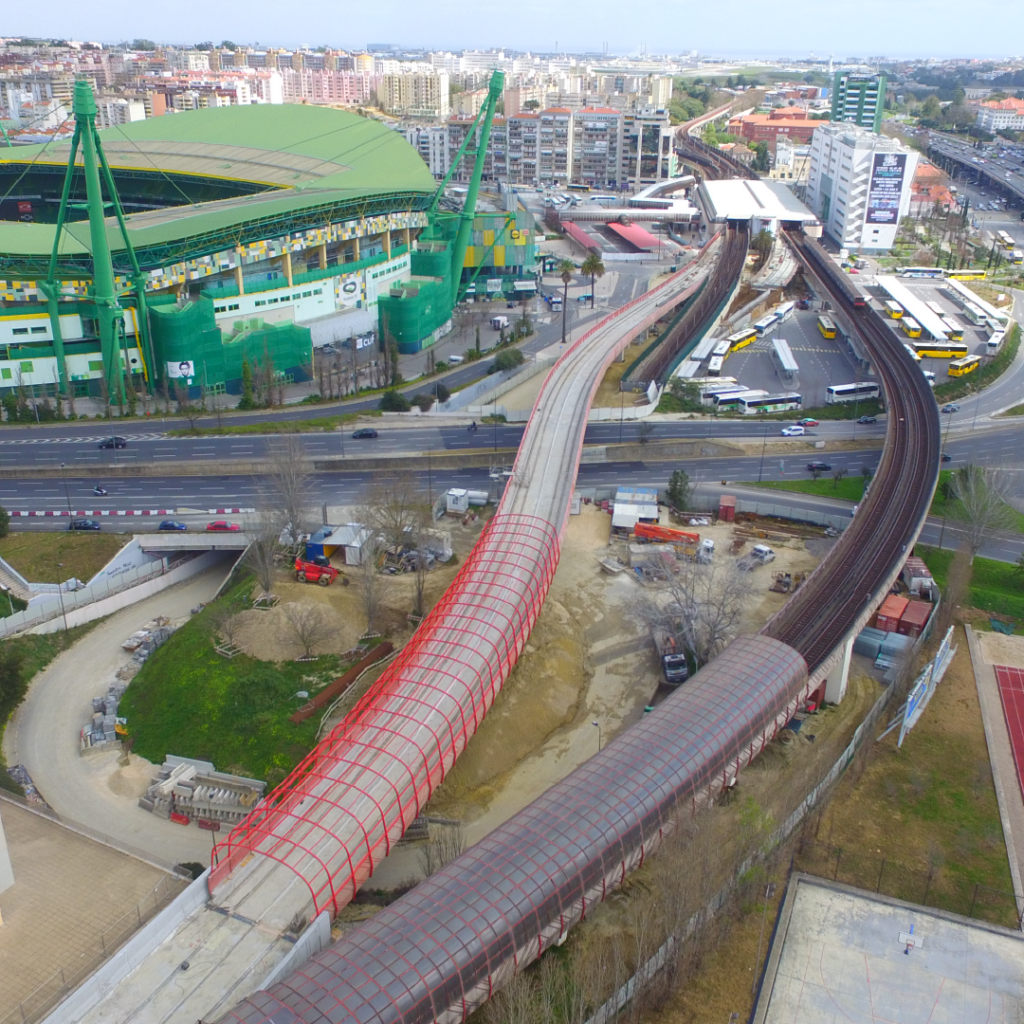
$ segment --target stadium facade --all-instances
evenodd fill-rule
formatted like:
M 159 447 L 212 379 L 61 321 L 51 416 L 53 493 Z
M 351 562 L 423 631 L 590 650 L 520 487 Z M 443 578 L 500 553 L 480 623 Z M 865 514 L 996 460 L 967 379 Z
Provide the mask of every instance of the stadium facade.
M 373 331 L 392 338 L 405 354 L 428 347 L 450 329 L 454 304 L 467 291 L 485 291 L 468 282 L 483 271 L 491 294 L 533 287 L 534 237 L 522 214 L 475 216 L 466 239 L 459 234 L 464 218 L 437 210 L 436 184 L 421 158 L 399 133 L 357 114 L 307 105 L 260 106 L 200 110 L 123 125 L 69 141 L 0 149 L 0 391 L 31 387 L 35 392 L 103 395 L 129 377 L 138 392 L 186 386 L 194 392 L 239 391 L 244 359 L 282 380 L 312 375 L 318 346 Z M 78 85 L 75 116 L 84 127 L 92 97 L 85 82 Z M 103 288 L 104 249 L 111 284 L 107 298 Z M 104 182 L 102 211 L 95 199 Z

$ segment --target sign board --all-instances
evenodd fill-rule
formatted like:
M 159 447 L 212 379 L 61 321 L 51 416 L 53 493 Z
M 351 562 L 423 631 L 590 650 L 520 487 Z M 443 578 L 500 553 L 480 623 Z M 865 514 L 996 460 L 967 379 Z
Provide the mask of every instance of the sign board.
M 502 280 L 499 278 L 495 279 L 488 279 L 486 283 L 486 290 L 488 294 L 499 293 L 502 289 Z
M 906 162 L 906 154 L 896 153 L 874 153 L 867 203 L 866 224 L 896 224 L 898 220 Z
M 167 364 L 167 377 L 174 379 L 188 379 L 194 377 L 194 365 L 193 361 L 169 361 Z
M 906 701 L 897 746 L 901 746 L 906 735 L 917 723 L 928 704 L 938 684 L 942 679 L 956 651 L 951 645 L 954 627 L 950 626 L 932 660 L 925 668 L 915 682 Z

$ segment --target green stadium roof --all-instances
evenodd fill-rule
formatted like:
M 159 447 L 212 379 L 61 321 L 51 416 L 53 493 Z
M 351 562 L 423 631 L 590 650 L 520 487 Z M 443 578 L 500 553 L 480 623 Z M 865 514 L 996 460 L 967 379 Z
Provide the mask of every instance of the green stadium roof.
M 129 234 L 144 269 L 219 251 L 232 246 L 356 216 L 425 208 L 437 185 L 425 164 L 402 136 L 374 120 L 329 108 L 304 105 L 254 105 L 202 110 L 150 119 L 102 131 L 102 143 L 116 180 L 119 172 L 164 177 L 172 190 L 175 175 L 235 181 L 266 186 L 263 191 L 219 201 L 171 207 L 129 215 Z M 0 221 L 0 273 L 37 274 L 43 272 L 53 244 L 53 225 Z M 64 166 L 70 154 L 70 142 L 0 149 L 0 167 Z M 82 273 L 90 266 L 88 221 L 68 223 L 61 242 L 62 273 Z M 128 269 L 115 219 L 108 218 L 108 236 L 117 270 Z

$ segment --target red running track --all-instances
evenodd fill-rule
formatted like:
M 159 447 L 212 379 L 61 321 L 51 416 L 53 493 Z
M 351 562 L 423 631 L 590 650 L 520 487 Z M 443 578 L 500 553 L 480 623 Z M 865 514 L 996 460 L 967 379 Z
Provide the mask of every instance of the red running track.
M 1019 783 L 1024 797 L 1024 670 L 1005 666 L 994 666 L 1015 763 Z

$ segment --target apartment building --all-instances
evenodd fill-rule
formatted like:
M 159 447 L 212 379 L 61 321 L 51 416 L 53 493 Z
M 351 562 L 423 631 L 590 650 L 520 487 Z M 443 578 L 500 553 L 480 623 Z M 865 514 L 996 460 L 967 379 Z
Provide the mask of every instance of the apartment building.
M 443 178 L 450 166 L 448 126 L 433 126 L 411 125 L 403 128 L 402 133 L 410 144 L 417 150 L 435 178 Z
M 313 70 L 305 68 L 299 71 L 288 69 L 281 72 L 284 103 L 305 102 L 328 105 L 368 105 L 379 88 L 380 80 L 377 76 L 362 72 L 351 71 Z
M 831 119 L 835 122 L 848 122 L 876 133 L 880 132 L 887 80 L 885 74 L 868 74 L 838 71 L 835 75 L 832 97 Z
M 538 128 L 538 148 L 537 179 L 539 184 L 564 184 L 570 181 L 571 171 L 572 122 L 573 112 L 565 107 L 553 107 L 540 112 Z
M 1024 131 L 1024 100 L 1013 98 L 1008 98 L 1000 101 L 991 101 L 983 103 L 979 106 L 976 122 L 977 126 L 988 132 L 1011 131 Z
M 621 189 L 634 191 L 640 188 L 675 176 L 675 156 L 672 144 L 673 135 L 667 111 L 654 109 L 635 113 L 624 113 L 622 123 L 622 161 L 619 181 Z
M 617 189 L 622 171 L 622 112 L 616 109 L 598 107 L 581 109 L 574 114 L 572 121 L 571 182 L 601 189 Z
M 450 113 L 449 90 L 449 77 L 446 71 L 432 70 L 386 73 L 382 76 L 378 94 L 382 108 L 389 114 L 437 119 L 446 119 Z
M 482 177 L 485 182 L 503 182 L 507 180 L 507 124 L 504 118 L 494 117 L 492 124 L 489 142 L 485 156 Z M 447 159 L 449 168 L 473 125 L 472 119 L 451 119 L 446 126 L 448 152 Z M 473 168 L 473 159 L 469 158 L 462 161 L 453 174 L 451 181 L 461 183 L 469 181 Z M 477 126 L 474 139 L 470 144 L 470 150 L 474 151 L 479 144 L 480 126 Z
M 857 252 L 885 252 L 893 246 L 901 217 L 909 211 L 912 185 L 919 155 L 896 141 L 848 123 L 828 123 L 816 129 L 810 145 L 810 164 L 806 197 L 807 203 L 820 218 L 825 231 L 841 246 Z

